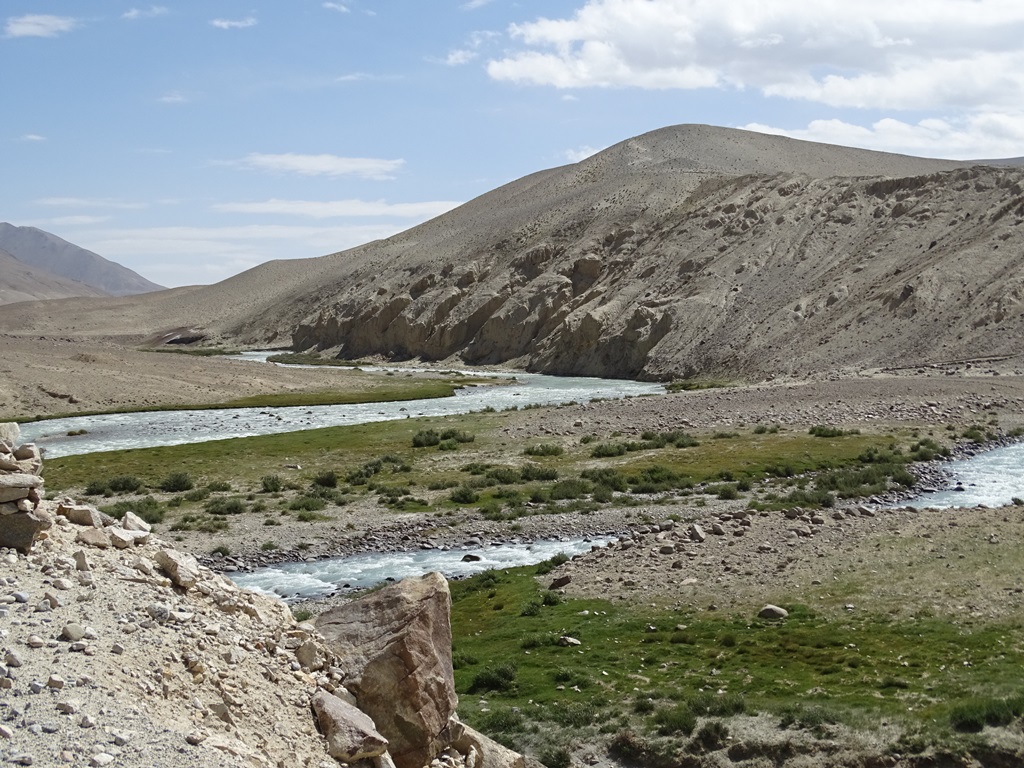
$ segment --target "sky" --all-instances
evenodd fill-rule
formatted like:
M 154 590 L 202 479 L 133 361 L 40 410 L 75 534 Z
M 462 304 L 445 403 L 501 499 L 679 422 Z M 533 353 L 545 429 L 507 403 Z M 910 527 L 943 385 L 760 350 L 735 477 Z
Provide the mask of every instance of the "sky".
M 267 261 L 325 255 L 394 234 L 529 173 L 578 161 L 631 136 L 678 123 L 705 123 L 906 154 L 961 159 L 1024 156 L 1024 4 L 1018 0 L 217 0 L 164 0 L 157 5 L 94 0 L 4 0 L 0 10 L 0 221 L 42 228 L 168 286 L 213 283 Z

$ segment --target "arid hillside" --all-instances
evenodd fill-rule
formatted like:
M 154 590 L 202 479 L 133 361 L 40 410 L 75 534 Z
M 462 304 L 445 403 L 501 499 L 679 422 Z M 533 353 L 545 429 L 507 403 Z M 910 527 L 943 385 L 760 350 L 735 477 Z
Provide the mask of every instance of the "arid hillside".
M 74 333 L 144 338 L 165 328 L 186 327 L 244 344 L 291 343 L 299 351 L 314 348 L 350 357 L 381 355 L 397 359 L 458 357 L 469 363 L 509 363 L 547 372 L 633 377 L 739 376 L 749 378 L 1018 355 L 1023 333 L 1024 171 L 842 148 L 729 129 L 685 125 L 662 129 L 623 142 L 577 164 L 544 171 L 510 183 L 403 234 L 323 258 L 267 264 L 214 286 L 125 299 L 22 306 L 16 317 L 0 315 L 0 332 Z

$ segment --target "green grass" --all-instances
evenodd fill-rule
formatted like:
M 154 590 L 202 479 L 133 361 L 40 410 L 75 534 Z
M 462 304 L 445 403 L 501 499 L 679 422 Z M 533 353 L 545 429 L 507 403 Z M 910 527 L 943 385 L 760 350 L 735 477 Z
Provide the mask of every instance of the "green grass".
M 779 595 L 776 600 L 791 611 L 782 624 L 716 612 L 673 611 L 594 600 L 567 599 L 548 605 L 530 567 L 483 575 L 451 584 L 453 643 L 461 662 L 454 675 L 461 698 L 460 716 L 472 725 L 483 726 L 487 720 L 476 694 L 485 692 L 490 708 L 518 708 L 542 732 L 558 728 L 569 706 L 593 713 L 592 723 L 596 728 L 612 707 L 616 718 L 643 735 L 690 733 L 698 717 L 708 718 L 760 712 L 772 713 L 787 727 L 814 729 L 830 721 L 865 723 L 893 720 L 927 731 L 937 738 L 956 738 L 954 729 L 969 730 L 978 721 L 1003 723 L 1024 707 L 1019 672 L 1024 646 L 1021 622 L 963 625 L 944 618 L 894 619 L 886 614 L 823 615 Z M 580 648 L 560 647 L 556 640 L 568 634 L 582 642 Z M 673 642 L 674 626 L 685 623 L 688 643 Z M 977 696 L 983 699 L 969 706 L 959 703 Z M 516 744 L 515 732 L 498 733 Z

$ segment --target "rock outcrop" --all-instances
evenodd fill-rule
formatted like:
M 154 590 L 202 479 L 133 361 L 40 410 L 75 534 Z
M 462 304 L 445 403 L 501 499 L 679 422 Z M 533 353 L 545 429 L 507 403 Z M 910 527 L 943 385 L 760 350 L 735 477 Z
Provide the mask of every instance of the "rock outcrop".
M 345 674 L 345 686 L 353 694 L 360 709 L 367 713 L 390 744 L 390 754 L 398 768 L 421 768 L 451 744 L 450 721 L 457 705 L 452 668 L 450 613 L 450 592 L 441 574 L 433 573 L 418 579 L 408 579 L 352 602 L 329 610 L 319 616 L 315 625 L 336 655 Z
M 20 435 L 20 429 L 16 423 L 1 423 L 0 428 L 0 548 L 11 548 L 23 553 L 28 552 L 34 543 L 53 524 L 50 515 L 40 509 L 40 502 L 43 496 L 43 480 L 40 475 L 42 463 L 39 451 L 34 444 L 17 445 Z
M 149 524 L 130 511 L 118 521 L 91 506 L 68 499 L 41 501 L 40 457 L 33 447 L 14 447 L 19 435 L 16 425 L 0 424 L 0 492 L 12 497 L 0 521 L 0 746 L 16 765 L 115 764 L 120 768 L 176 768 L 183 764 L 233 768 L 323 768 L 340 763 L 377 768 L 422 768 L 438 757 L 450 768 L 525 768 L 524 759 L 465 726 L 454 717 L 456 702 L 451 656 L 450 597 L 446 581 L 438 573 L 396 584 L 324 614 L 320 623 L 328 642 L 312 625 L 297 623 L 282 602 L 245 591 L 152 535 Z

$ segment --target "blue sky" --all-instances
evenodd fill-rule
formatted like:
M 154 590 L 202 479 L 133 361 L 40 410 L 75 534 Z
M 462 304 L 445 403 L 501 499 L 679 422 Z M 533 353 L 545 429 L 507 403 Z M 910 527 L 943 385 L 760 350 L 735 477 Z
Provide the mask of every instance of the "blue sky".
M 642 132 L 677 123 L 708 123 L 911 154 L 959 158 L 1024 156 L 1024 4 L 1016 0 L 816 0 L 335 0 L 172 0 L 142 5 L 104 0 L 5 0 L 0 11 L 0 88 L 4 118 L 0 123 L 0 221 L 46 229 L 169 286 L 214 282 L 270 259 L 318 256 L 396 233 L 525 174 L 570 162 Z

